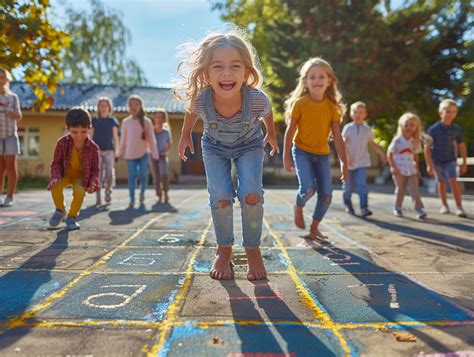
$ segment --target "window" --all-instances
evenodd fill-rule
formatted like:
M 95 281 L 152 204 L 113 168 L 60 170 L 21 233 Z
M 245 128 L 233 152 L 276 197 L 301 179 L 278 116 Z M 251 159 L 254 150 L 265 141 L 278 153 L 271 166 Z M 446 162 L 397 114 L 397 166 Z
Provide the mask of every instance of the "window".
M 20 143 L 20 147 L 21 153 L 19 157 L 22 158 L 39 158 L 40 142 L 40 137 L 39 128 L 29 128 L 21 127 L 17 129 Z

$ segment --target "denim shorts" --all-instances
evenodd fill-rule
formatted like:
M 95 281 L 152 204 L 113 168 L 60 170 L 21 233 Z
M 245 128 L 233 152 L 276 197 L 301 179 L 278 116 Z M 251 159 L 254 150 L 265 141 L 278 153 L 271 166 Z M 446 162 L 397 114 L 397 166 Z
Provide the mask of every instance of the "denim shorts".
M 457 166 L 456 161 L 450 161 L 440 164 L 436 164 L 434 165 L 436 176 L 437 182 L 446 181 L 450 179 L 458 177 L 457 172 Z
M 11 155 L 18 155 L 21 153 L 20 148 L 19 139 L 17 134 L 14 134 L 4 139 L 0 139 L 0 156 Z

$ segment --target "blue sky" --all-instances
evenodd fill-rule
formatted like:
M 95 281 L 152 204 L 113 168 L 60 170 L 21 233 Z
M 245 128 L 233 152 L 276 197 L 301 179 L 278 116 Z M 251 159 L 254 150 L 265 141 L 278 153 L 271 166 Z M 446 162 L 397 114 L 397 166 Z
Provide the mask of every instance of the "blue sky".
M 170 85 L 175 74 L 177 65 L 180 61 L 177 57 L 177 48 L 181 43 L 199 39 L 214 29 L 221 28 L 225 24 L 220 20 L 218 11 L 211 11 L 211 3 L 207 0 L 102 0 L 105 5 L 122 12 L 124 25 L 131 31 L 131 43 L 128 49 L 128 57 L 135 59 L 143 69 L 150 84 L 154 86 L 165 85 Z M 79 9 L 87 6 L 90 2 L 83 0 L 68 0 L 67 3 Z M 59 15 L 61 5 L 59 1 L 52 1 L 53 6 Z

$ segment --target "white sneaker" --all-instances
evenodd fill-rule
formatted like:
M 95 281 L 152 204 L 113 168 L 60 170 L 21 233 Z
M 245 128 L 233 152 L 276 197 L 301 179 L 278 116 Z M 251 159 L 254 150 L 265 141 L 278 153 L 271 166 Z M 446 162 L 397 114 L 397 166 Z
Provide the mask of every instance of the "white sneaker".
M 427 217 L 427 215 L 423 209 L 415 209 L 417 219 L 423 219 Z
M 8 197 L 4 199 L 2 204 L 0 205 L 3 207 L 10 207 L 14 205 L 14 200 L 12 198 L 8 198 Z
M 449 207 L 446 205 L 442 205 L 440 209 L 440 213 L 443 214 L 449 214 L 450 212 Z
M 399 208 L 395 207 L 393 211 L 394 216 L 399 217 L 403 217 L 403 214 L 401 208 Z
M 459 208 L 456 208 L 455 213 L 458 217 L 465 218 L 467 218 L 467 215 L 462 207 L 461 208 L 457 207 Z

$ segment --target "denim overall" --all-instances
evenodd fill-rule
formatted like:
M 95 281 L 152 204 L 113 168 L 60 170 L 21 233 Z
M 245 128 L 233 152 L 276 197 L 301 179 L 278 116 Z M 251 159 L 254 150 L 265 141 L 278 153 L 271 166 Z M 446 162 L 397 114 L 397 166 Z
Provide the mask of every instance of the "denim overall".
M 204 132 L 202 140 L 202 149 L 205 168 L 213 222 L 218 245 L 222 247 L 230 247 L 234 243 L 233 220 L 233 207 L 234 197 L 238 196 L 241 206 L 242 225 L 243 235 L 243 246 L 247 248 L 254 248 L 259 247 L 262 230 L 263 210 L 263 186 L 262 182 L 264 150 L 263 145 L 263 134 L 259 124 L 259 118 L 252 118 L 252 90 L 245 86 L 242 88 L 243 94 L 241 116 L 237 115 L 230 119 L 221 120 L 216 118 L 216 112 L 213 102 L 211 89 L 206 90 L 204 100 L 205 117 L 204 122 Z M 237 192 L 235 192 L 231 176 L 231 164 L 233 160 L 237 169 L 238 185 Z M 255 205 L 246 204 L 245 197 L 250 194 L 258 194 L 259 202 Z M 231 204 L 221 208 L 220 200 L 228 200 Z

